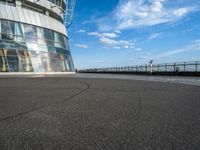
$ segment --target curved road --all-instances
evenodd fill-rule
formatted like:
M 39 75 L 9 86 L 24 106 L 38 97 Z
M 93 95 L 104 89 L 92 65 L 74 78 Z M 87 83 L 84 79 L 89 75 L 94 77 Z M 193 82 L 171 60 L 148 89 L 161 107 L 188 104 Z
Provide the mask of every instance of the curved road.
M 200 90 L 199 86 L 173 83 L 144 81 L 133 79 L 123 79 L 122 75 L 111 79 L 108 77 L 91 77 L 88 75 L 78 75 L 70 77 L 62 77 L 14 78 L 0 78 L 0 150 L 31 150 L 60 150 L 75 149 L 86 150 L 84 149 L 99 150 L 126 150 L 130 149 L 145 150 L 158 150 L 162 149 L 173 150 L 197 150 L 200 146 Z

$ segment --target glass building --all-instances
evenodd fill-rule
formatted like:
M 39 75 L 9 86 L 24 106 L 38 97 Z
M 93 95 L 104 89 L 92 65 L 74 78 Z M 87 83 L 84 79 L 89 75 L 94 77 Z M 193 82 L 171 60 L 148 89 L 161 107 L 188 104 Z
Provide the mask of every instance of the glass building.
M 66 29 L 65 24 L 65 18 L 66 10 L 68 3 L 64 0 L 0 0 L 0 72 L 34 72 L 38 73 L 59 72 L 65 72 L 69 73 L 74 72 L 74 68 L 72 59 L 71 54 L 69 49 L 68 38 Z

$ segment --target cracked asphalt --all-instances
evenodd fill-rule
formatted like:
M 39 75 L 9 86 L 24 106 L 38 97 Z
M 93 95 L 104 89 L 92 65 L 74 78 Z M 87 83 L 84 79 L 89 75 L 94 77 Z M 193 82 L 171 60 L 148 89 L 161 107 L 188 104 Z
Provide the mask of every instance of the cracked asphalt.
M 0 150 L 118 150 L 196 150 L 200 148 L 200 86 L 171 83 L 145 81 L 122 79 L 91 78 L 71 77 L 58 77 L 18 78 L 14 77 L 8 78 L 0 77 Z

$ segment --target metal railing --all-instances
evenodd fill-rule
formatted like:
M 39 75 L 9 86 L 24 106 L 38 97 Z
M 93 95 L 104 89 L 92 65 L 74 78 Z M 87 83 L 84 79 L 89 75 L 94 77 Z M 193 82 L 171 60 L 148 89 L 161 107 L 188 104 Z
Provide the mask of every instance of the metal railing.
M 200 72 L 200 61 L 193 61 L 189 62 L 185 62 L 171 63 L 159 64 L 147 65 L 128 66 L 122 67 L 117 67 L 103 68 L 99 68 L 89 69 L 79 70 L 79 72 L 95 72 L 97 73 L 106 72 L 104 73 L 109 72 L 109 73 L 116 72 L 123 72 L 127 73 L 132 72 L 141 72 L 145 73 L 151 72 L 149 73 L 158 72 Z

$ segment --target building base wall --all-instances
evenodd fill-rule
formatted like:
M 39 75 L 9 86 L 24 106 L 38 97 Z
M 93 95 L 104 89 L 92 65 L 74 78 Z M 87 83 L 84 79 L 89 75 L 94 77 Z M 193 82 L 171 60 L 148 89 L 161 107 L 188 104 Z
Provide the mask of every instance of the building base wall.
M 5 73 L 0 73 L 0 77 L 30 77 L 28 76 L 32 77 L 36 77 L 51 76 L 61 76 L 59 75 L 63 76 L 68 75 L 73 75 L 77 73 L 73 72 L 38 72 L 34 73 L 34 72 L 29 73 L 31 72 L 25 73 L 14 73 L 9 72 Z

